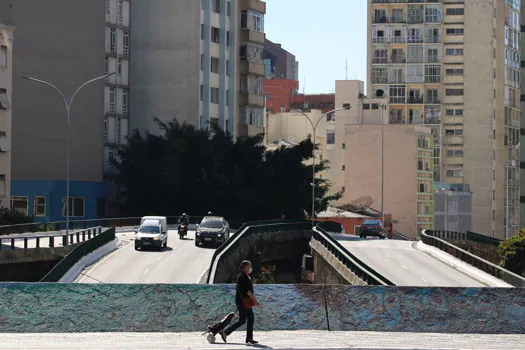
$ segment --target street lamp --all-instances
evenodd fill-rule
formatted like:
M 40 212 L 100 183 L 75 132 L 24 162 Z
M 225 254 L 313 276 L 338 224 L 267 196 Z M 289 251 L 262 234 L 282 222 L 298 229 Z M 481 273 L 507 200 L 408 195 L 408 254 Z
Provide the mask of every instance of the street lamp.
M 96 81 L 104 79 L 116 73 L 115 72 L 94 78 L 85 82 L 78 87 L 71 96 L 69 100 L 68 100 L 59 88 L 49 82 L 25 75 L 22 75 L 22 78 L 41 84 L 48 86 L 54 89 L 60 96 L 62 98 L 66 108 L 67 123 L 67 127 L 66 131 L 67 135 L 66 158 L 66 254 L 68 254 L 69 238 L 69 228 L 70 206 L 70 110 L 74 99 L 81 89 L 87 85 Z
M 384 123 L 384 110 L 387 108 L 385 103 L 380 104 L 381 112 L 381 210 L 382 216 L 383 230 L 385 230 L 385 223 L 384 200 Z M 376 97 L 380 98 L 384 96 L 384 92 L 381 88 L 376 91 Z
M 338 108 L 322 114 L 318 119 L 314 122 L 311 117 L 307 115 L 304 111 L 296 109 L 292 109 L 289 111 L 299 113 L 303 115 L 308 121 L 312 127 L 313 133 L 313 145 L 312 156 L 313 160 L 312 169 L 312 213 L 311 217 L 312 225 L 312 230 L 315 226 L 315 169 L 316 161 L 315 163 L 316 139 L 316 130 L 319 122 L 325 118 L 330 114 L 343 110 L 351 110 L 351 103 L 344 103 L 342 108 Z

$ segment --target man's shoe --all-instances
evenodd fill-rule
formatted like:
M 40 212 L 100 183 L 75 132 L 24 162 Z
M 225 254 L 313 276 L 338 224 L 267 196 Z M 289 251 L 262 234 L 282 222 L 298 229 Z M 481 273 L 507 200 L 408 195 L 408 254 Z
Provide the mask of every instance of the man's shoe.
M 227 336 L 225 332 L 224 331 L 220 331 L 219 333 L 221 337 L 225 344 L 226 342 L 227 344 Z
M 252 339 L 253 340 L 246 340 L 247 345 L 248 344 L 253 344 L 251 345 L 258 344 L 258 342 Z

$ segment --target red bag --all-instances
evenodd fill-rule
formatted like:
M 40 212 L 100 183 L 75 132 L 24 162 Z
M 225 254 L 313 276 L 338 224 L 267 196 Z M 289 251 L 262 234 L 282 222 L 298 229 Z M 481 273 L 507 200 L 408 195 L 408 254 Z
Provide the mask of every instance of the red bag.
M 243 298 L 243 304 L 244 308 L 248 309 L 252 309 L 255 305 L 255 303 L 252 298 L 248 297 L 244 297 L 246 298 Z

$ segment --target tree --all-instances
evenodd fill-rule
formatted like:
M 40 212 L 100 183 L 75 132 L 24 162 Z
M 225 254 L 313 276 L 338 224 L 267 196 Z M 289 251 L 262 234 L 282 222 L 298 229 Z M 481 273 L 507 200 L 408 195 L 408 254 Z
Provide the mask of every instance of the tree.
M 167 123 L 157 121 L 162 135 L 132 133 L 126 146 L 119 151 L 119 160 L 114 162 L 118 170 L 115 181 L 123 187 L 125 201 L 123 209 L 126 215 L 140 216 L 149 213 L 177 215 L 183 212 L 198 216 L 211 211 L 235 221 L 257 220 L 278 218 L 285 212 L 288 217 L 303 218 L 311 209 L 311 165 L 305 164 L 311 157 L 313 145 L 309 139 L 292 148 L 282 148 L 268 153 L 262 144 L 263 136 L 238 138 L 235 142 L 229 134 L 213 124 L 211 131 L 199 130 L 189 124 L 181 124 L 175 120 Z M 326 196 L 331 186 L 325 179 L 316 179 L 316 211 L 324 210 L 330 201 L 338 196 Z M 316 165 L 316 172 L 326 170 L 329 164 L 325 161 Z
M 498 251 L 500 258 L 500 265 L 504 268 L 513 272 L 520 275 L 525 276 L 525 229 L 522 228 L 518 235 L 513 236 L 509 238 L 505 241 L 500 243 Z
M 0 226 L 16 225 L 25 224 L 29 224 L 33 223 L 33 219 L 30 217 L 14 209 L 7 208 L 3 207 L 0 207 Z M 28 228 L 33 228 L 30 226 L 24 226 L 19 227 L 15 227 L 3 229 L 0 230 L 0 234 L 16 233 L 21 232 L 27 232 Z

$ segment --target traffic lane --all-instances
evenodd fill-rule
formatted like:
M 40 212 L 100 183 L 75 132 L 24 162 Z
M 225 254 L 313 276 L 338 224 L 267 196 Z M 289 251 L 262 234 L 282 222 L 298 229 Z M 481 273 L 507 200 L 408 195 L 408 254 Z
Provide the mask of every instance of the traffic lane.
M 359 241 L 340 241 L 341 244 L 356 257 L 398 286 L 429 286 L 452 287 L 485 287 L 486 285 L 454 269 L 431 257 L 425 253 L 418 250 L 414 247 L 415 242 L 390 240 L 363 240 Z
M 195 284 L 209 266 L 215 249 L 199 248 L 194 245 L 194 232 L 190 231 L 184 240 L 180 240 L 176 231 L 168 231 L 168 247 L 162 250 L 135 250 L 132 235 L 128 234 L 124 237 L 120 238 L 126 245 L 103 259 L 96 264 L 83 271 L 82 275 L 77 281 L 81 283 L 189 283 Z

